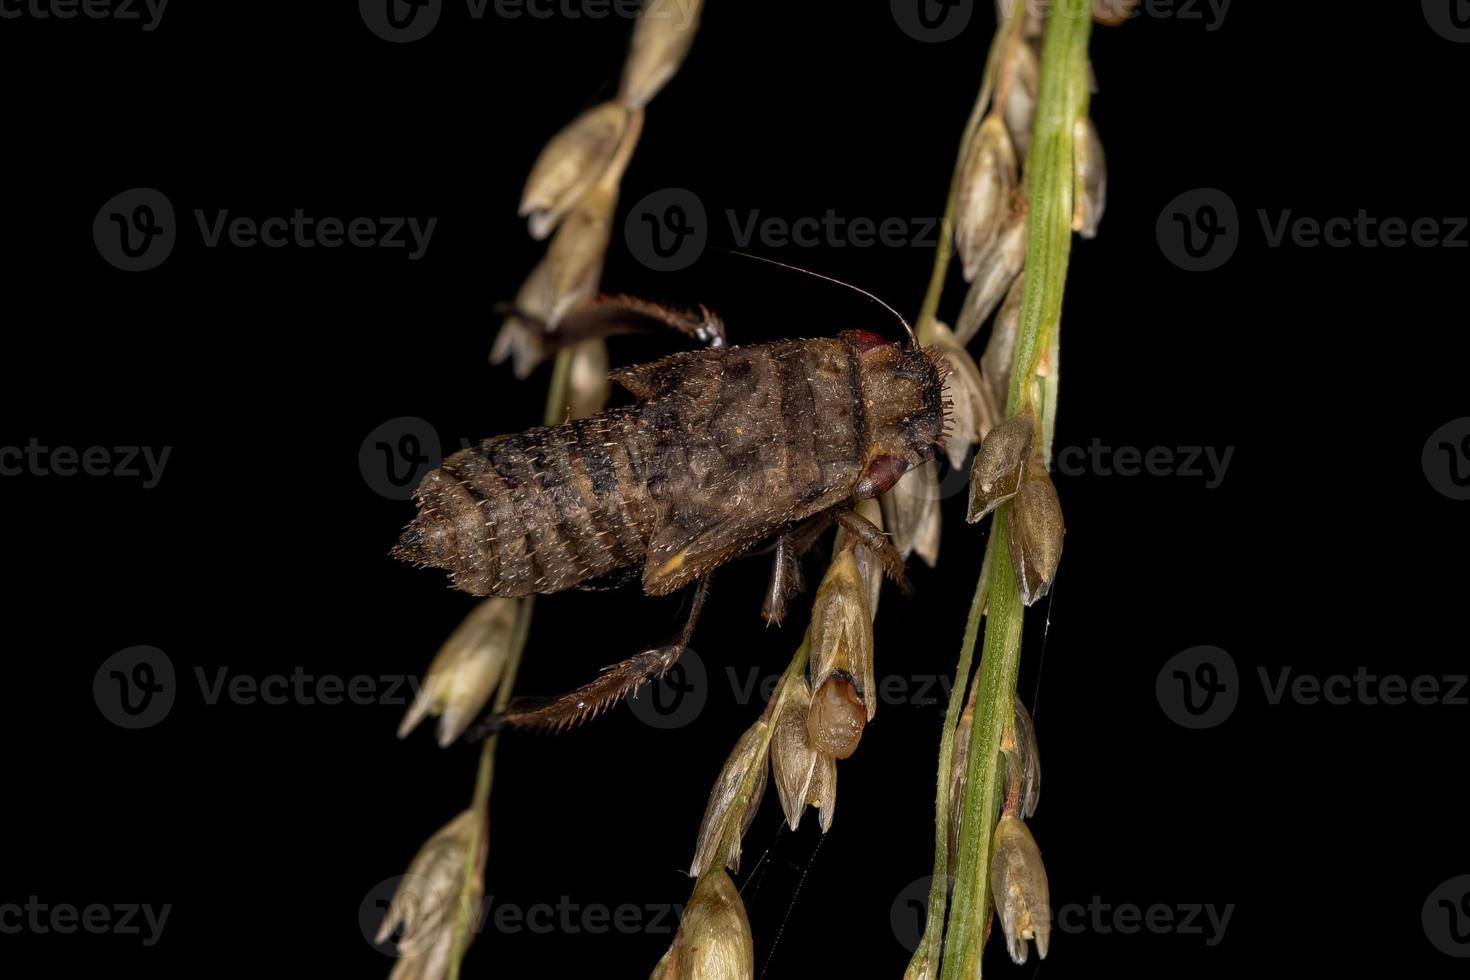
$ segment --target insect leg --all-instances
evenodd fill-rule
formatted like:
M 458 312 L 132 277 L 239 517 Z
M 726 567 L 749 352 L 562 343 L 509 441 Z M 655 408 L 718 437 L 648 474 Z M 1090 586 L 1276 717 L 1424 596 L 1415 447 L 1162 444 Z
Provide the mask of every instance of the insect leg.
M 912 589 L 905 574 L 903 556 L 882 530 L 854 510 L 843 510 L 837 516 L 837 521 L 862 545 L 870 550 L 879 560 L 887 574 L 905 594 L 912 594 Z
M 705 575 L 699 581 L 688 618 L 674 642 L 668 645 L 643 651 L 623 661 L 605 667 L 597 679 L 575 690 L 547 700 L 517 699 L 505 714 L 488 718 L 475 727 L 470 739 L 477 739 L 508 726 L 560 731 L 595 717 L 632 693 L 645 682 L 661 676 L 671 669 L 688 646 L 707 597 L 709 576 Z
M 784 533 L 776 539 L 771 575 L 762 607 L 762 615 L 767 625 L 779 625 L 785 615 L 789 598 L 800 593 L 805 587 L 793 533 Z
M 660 329 L 672 329 L 707 347 L 718 348 L 726 346 L 725 328 L 721 319 L 702 305 L 697 311 L 680 309 L 629 296 L 599 294 L 596 298 L 569 311 L 554 326 L 539 323 L 547 344 L 553 347 L 601 337 Z M 511 307 L 497 306 L 497 311 L 527 319 L 533 319 Z
M 800 560 L 816 543 L 836 518 L 835 510 L 830 509 L 792 526 L 776 537 L 775 542 L 761 553 L 768 551 L 774 553 L 772 572 L 762 609 L 762 616 L 768 625 L 779 625 L 785 614 L 788 600 L 805 589 Z

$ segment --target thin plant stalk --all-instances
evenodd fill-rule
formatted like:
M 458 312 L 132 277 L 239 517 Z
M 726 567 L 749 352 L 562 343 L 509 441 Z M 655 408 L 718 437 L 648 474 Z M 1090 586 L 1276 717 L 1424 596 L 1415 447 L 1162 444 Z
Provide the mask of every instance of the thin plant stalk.
M 1088 107 L 1087 46 L 1091 24 L 1088 0 L 1057 0 L 1046 25 L 1034 132 L 1026 164 L 1026 188 L 1029 201 L 1027 269 L 1008 403 L 1008 415 L 1030 412 L 1048 427 L 1054 418 L 1055 375 L 1051 372 L 1038 405 L 1035 380 L 1044 354 L 1054 359 L 1072 236 L 1074 123 Z M 1013 713 L 1024 610 L 1009 554 L 1006 527 L 1010 508 L 1008 503 L 997 510 L 987 549 L 988 576 L 977 583 L 977 600 L 986 603 L 988 622 L 978 680 L 977 710 L 969 748 L 965 803 L 954 897 L 949 907 L 948 947 L 943 958 L 942 979 L 979 977 L 986 927 L 990 917 L 990 840 L 1002 800 L 1001 734 Z M 963 662 L 972 654 L 975 637 L 968 631 L 960 654 Z
M 481 749 L 471 807 L 481 831 L 471 839 L 467 853 L 447 980 L 458 980 L 474 911 L 470 908 L 473 882 L 483 871 L 489 826 L 489 800 L 493 784 L 498 732 L 486 737 Z M 493 702 L 492 713 L 501 715 L 509 704 L 534 610 L 534 595 L 522 600 L 509 656 Z M 559 351 L 555 360 L 544 413 L 545 424 L 554 425 L 562 420 L 567 400 L 573 350 L 568 347 Z

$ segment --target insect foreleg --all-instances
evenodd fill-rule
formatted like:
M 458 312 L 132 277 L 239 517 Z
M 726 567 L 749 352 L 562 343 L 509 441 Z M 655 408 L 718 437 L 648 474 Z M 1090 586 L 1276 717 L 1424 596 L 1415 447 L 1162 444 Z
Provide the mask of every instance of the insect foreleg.
M 912 588 L 906 577 L 903 558 L 900 552 L 882 530 L 854 510 L 843 510 L 836 516 L 839 522 L 854 538 L 858 543 L 867 548 L 877 557 L 885 572 L 898 586 L 903 593 L 912 594 Z

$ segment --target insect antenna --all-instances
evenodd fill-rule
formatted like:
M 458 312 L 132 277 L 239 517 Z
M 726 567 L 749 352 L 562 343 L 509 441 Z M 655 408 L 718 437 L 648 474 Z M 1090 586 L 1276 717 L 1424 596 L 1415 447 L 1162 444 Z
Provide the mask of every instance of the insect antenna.
M 903 327 L 909 340 L 909 345 L 914 347 L 918 346 L 916 335 L 908 321 L 893 307 L 876 295 L 851 283 L 795 265 L 751 253 L 728 249 L 717 246 L 708 246 L 717 251 L 773 265 L 845 287 L 854 291 L 878 303 L 895 317 Z

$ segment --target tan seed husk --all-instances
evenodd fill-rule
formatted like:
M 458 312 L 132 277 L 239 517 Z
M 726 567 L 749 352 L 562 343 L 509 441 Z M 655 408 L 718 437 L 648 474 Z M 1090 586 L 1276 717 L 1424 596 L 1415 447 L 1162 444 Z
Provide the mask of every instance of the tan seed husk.
M 596 294 L 612 229 L 612 221 L 618 198 L 617 189 L 601 182 L 588 190 L 558 228 L 544 260 L 549 266 L 549 287 L 551 298 L 548 311 L 548 324 L 553 330 L 567 311 L 590 301 Z
M 467 915 L 466 944 L 477 934 L 475 916 L 483 894 L 483 878 L 479 868 L 472 869 L 469 896 L 462 896 L 468 851 L 481 826 L 473 810 L 465 810 L 430 837 L 417 854 L 398 884 L 374 941 L 379 945 L 387 940 L 401 927 L 402 931 L 390 980 L 420 980 L 445 976 L 454 953 L 456 922 Z
M 813 781 L 817 773 L 818 754 L 809 744 L 807 738 L 807 718 L 811 702 L 810 686 L 803 676 L 793 680 L 794 686 L 781 706 L 774 724 L 770 750 L 773 775 L 783 812 L 790 830 L 797 829 L 802 814 L 810 799 Z
M 1018 696 L 1015 700 L 1013 725 L 1015 741 L 1014 752 L 1020 771 L 1018 775 L 1020 784 L 1020 809 L 1022 817 L 1029 818 L 1034 815 L 1039 801 L 1041 775 L 1039 761 L 1039 752 L 1036 739 L 1035 725 L 1028 711 Z M 1011 764 L 1011 756 L 1007 756 L 1007 763 Z
M 993 428 L 982 443 L 971 468 L 967 522 L 975 523 L 990 513 L 1002 503 L 1016 495 L 1023 482 L 1034 439 L 1034 425 L 1028 414 L 1011 417 Z
M 910 469 L 893 489 L 881 496 L 880 501 L 884 519 L 884 526 L 895 546 L 904 558 L 915 552 L 932 568 L 937 560 L 941 523 L 937 462 L 932 461 L 921 466 Z
M 981 441 L 982 430 L 989 413 L 988 394 L 978 366 L 965 348 L 956 341 L 953 334 L 944 323 L 935 322 L 935 343 L 947 361 L 949 369 L 945 379 L 944 394 L 951 404 L 950 417 L 952 424 L 945 447 L 945 452 L 953 468 L 962 467 L 972 447 Z
M 528 276 L 514 299 L 513 308 L 524 316 L 513 314 L 506 317 L 492 347 L 490 358 L 492 364 L 499 364 L 511 359 L 515 378 L 523 381 L 545 358 L 544 330 L 551 313 L 553 288 L 550 263 L 544 256 Z
M 445 748 L 459 737 L 482 710 L 498 685 L 506 663 L 516 653 L 517 629 L 523 603 L 518 599 L 493 597 L 480 602 L 450 636 L 436 654 L 397 732 L 399 738 L 404 738 L 428 715 L 439 715 L 437 741 Z
M 819 753 L 830 758 L 845 759 L 854 754 L 860 741 L 869 710 L 853 684 L 851 677 L 843 673 L 833 673 L 816 689 L 807 718 L 808 743 Z
M 1027 244 L 1027 207 L 1018 206 L 1013 209 L 1005 227 L 980 262 L 976 276 L 967 293 L 954 332 L 956 342 L 966 346 L 977 334 L 985 322 L 1001 303 L 1012 284 L 1024 267 Z
M 646 106 L 679 70 L 696 36 L 702 7 L 702 0 L 645 0 L 635 26 L 623 74 L 619 98 L 627 106 L 634 108 Z
M 694 859 L 689 872 L 690 877 L 697 877 L 711 870 L 718 850 L 730 827 L 730 820 L 738 818 L 741 826 L 731 842 L 727 866 L 738 872 L 743 834 L 757 810 L 767 781 L 766 733 L 767 721 L 763 715 L 738 741 L 723 766 L 712 789 L 699 831 Z M 759 767 L 749 800 L 741 800 L 741 791 L 746 776 L 753 767 Z
M 1034 121 L 1040 77 L 1040 63 L 1037 51 L 1031 42 L 1023 40 L 1014 45 L 1004 70 L 1009 75 L 1002 112 L 1017 158 L 1024 161 L 1028 152 Z
M 966 281 L 974 280 L 987 250 L 992 247 L 1008 215 L 1017 182 L 1017 160 L 1003 120 L 996 114 L 986 118 L 974 135 L 962 166 L 955 211 L 955 241 Z
M 860 705 L 865 705 L 864 718 L 870 721 L 875 711 L 872 620 L 868 600 L 868 589 L 850 548 L 835 553 L 814 600 L 810 628 L 810 671 L 814 693 L 811 717 L 835 708 L 836 702 L 831 700 L 838 689 L 828 687 L 826 682 L 835 675 L 844 675 L 853 691 L 842 693 L 844 699 L 850 696 Z M 812 737 L 811 744 L 827 754 L 837 754 L 823 749 L 819 738 Z
M 1011 370 L 1017 338 L 1019 334 L 1019 322 L 1026 274 L 1023 270 L 1014 280 L 994 321 L 990 335 L 980 361 L 981 373 L 987 384 L 993 404 L 1002 411 L 1008 402 Z
M 1039 454 L 1033 454 L 1026 467 L 1026 473 L 1013 500 L 1007 524 L 1010 555 L 1023 602 L 1027 606 L 1032 605 L 1049 591 L 1060 560 L 1065 529 L 1060 503 L 1053 483 Z
M 1086 239 L 1095 238 L 1106 204 L 1106 162 L 1103 147 L 1095 126 L 1089 117 L 1076 122 L 1074 137 L 1075 180 L 1073 229 Z
M 1030 831 L 1019 818 L 1011 814 L 1003 814 L 994 832 L 991 868 L 991 887 L 997 913 L 1011 958 L 1018 965 L 1026 963 L 1029 940 L 1034 940 L 1039 956 L 1044 960 L 1048 952 L 1051 921 L 1048 883 L 1040 852 Z
M 680 926 L 672 945 L 653 973 L 652 980 L 750 980 L 754 975 L 754 958 L 751 928 L 739 892 L 727 874 L 717 869 L 700 878 L 684 910 Z
M 572 349 L 572 358 L 568 379 L 569 419 L 585 418 L 598 413 L 604 408 L 611 391 L 609 376 L 609 352 L 605 342 L 600 337 L 576 343 Z
M 630 115 L 627 107 L 614 100 L 589 109 L 553 137 L 537 158 L 524 188 L 518 214 L 528 219 L 530 235 L 537 240 L 545 239 L 556 227 L 563 217 L 604 174 L 615 157 L 629 125 Z

